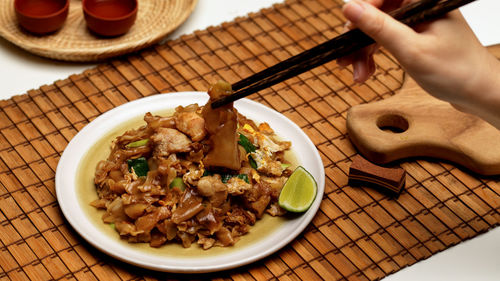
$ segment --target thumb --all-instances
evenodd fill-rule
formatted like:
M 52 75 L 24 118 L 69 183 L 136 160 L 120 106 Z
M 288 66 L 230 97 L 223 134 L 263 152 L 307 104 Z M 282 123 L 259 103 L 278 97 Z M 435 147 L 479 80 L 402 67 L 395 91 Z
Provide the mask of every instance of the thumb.
M 394 54 L 401 50 L 409 43 L 416 34 L 411 28 L 399 22 L 390 16 L 370 4 L 360 0 L 353 0 L 344 5 L 343 10 L 345 17 L 361 30 L 381 45 L 385 47 L 390 52 Z

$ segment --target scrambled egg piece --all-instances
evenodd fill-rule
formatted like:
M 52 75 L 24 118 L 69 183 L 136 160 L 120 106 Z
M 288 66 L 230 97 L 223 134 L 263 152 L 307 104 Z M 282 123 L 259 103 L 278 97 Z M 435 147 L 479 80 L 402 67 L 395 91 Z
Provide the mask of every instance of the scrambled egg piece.
M 258 171 L 269 175 L 280 176 L 283 171 L 282 163 L 279 161 L 273 161 L 272 158 L 274 153 L 288 149 L 291 143 L 285 142 L 281 143 L 277 143 L 270 137 L 262 133 L 255 130 L 249 125 L 245 124 L 242 129 L 252 135 L 254 140 L 254 145 L 259 148 L 255 152 L 251 152 L 250 154 L 256 163 Z

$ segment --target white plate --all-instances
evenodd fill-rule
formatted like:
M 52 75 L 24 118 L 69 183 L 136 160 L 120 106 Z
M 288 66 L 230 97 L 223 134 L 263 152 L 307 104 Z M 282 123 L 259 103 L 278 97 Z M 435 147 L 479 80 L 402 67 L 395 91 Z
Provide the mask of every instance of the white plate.
M 73 138 L 66 148 L 58 164 L 55 178 L 57 198 L 62 212 L 74 229 L 88 242 L 102 251 L 120 260 L 142 267 L 160 271 L 190 273 L 212 272 L 237 267 L 256 261 L 269 255 L 282 248 L 298 236 L 311 221 L 319 208 L 324 191 L 325 178 L 323 163 L 315 146 L 303 131 L 295 124 L 281 114 L 265 106 L 244 98 L 234 103 L 240 113 L 257 122 L 267 122 L 281 138 L 291 141 L 293 151 L 299 163 L 313 175 L 318 185 L 318 192 L 315 200 L 310 209 L 304 214 L 282 218 L 275 218 L 267 216 L 252 227 L 251 231 L 232 247 L 215 247 L 203 252 L 195 243 L 190 248 L 185 249 L 177 245 L 167 245 L 158 249 L 150 248 L 147 243 L 130 244 L 120 239 L 116 232 L 101 222 L 100 217 L 84 198 L 90 194 L 96 197 L 92 182 L 94 166 L 82 165 L 90 157 L 95 164 L 96 158 L 104 159 L 108 155 L 103 153 L 96 157 L 88 154 L 95 148 L 100 148 L 99 140 L 109 139 L 124 132 L 124 128 L 117 128 L 122 124 L 136 120 L 141 120 L 146 112 L 161 112 L 181 105 L 185 106 L 194 103 L 205 104 L 208 97 L 206 93 L 196 92 L 184 92 L 155 95 L 127 103 L 104 113 L 86 126 Z M 92 170 L 87 172 L 84 187 L 78 182 L 85 170 Z

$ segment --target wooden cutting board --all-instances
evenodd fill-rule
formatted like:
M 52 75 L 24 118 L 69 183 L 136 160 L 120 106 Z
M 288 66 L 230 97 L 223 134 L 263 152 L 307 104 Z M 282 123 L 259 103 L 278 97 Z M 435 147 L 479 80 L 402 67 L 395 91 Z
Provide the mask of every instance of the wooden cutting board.
M 500 131 L 488 123 L 475 116 L 461 112 L 455 109 L 448 103 L 439 100 L 429 95 L 408 75 L 400 91 L 393 97 L 377 102 L 355 106 L 348 111 L 347 120 L 348 133 L 351 140 L 363 156 L 375 163 L 382 164 L 397 160 L 413 157 L 430 157 L 447 160 L 461 165 L 479 174 L 488 175 L 500 174 Z M 500 45 L 488 48 L 496 57 L 500 58 Z

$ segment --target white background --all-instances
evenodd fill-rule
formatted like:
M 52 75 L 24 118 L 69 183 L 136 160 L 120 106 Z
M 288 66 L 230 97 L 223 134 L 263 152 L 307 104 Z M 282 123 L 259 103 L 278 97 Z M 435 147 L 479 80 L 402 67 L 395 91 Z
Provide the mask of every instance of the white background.
M 473 239 L 462 243 L 447 250 L 389 276 L 385 280 L 395 281 L 432 280 L 500 280 L 500 227 Z M 74 73 L 79 73 L 95 64 L 59 62 L 38 57 L 28 53 L 0 38 L 0 99 L 7 99 L 16 94 L 22 94 L 31 89 L 35 89 L 45 84 L 52 84 L 55 80 L 63 79 Z M 173 39 L 183 34 L 188 34 L 196 30 L 201 30 L 207 27 L 231 20 L 238 16 L 243 16 L 250 12 L 254 12 L 283 0 L 199 0 L 198 5 L 188 20 L 175 32 L 167 39 Z M 461 9 L 468 22 L 482 43 L 487 46 L 500 43 L 500 0 L 479 0 Z

